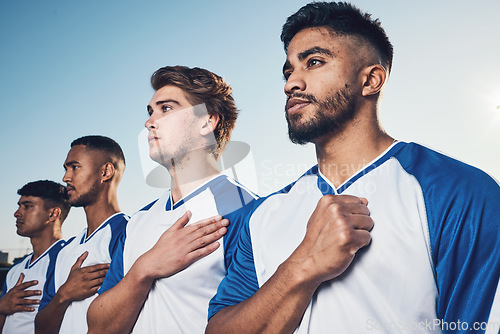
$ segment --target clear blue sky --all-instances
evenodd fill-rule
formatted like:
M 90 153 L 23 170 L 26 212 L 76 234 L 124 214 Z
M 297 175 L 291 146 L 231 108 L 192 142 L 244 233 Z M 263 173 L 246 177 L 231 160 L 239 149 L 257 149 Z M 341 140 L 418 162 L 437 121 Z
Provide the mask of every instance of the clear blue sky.
M 232 139 L 250 144 L 260 194 L 264 195 L 285 185 L 315 163 L 313 146 L 299 147 L 288 142 L 283 114 L 284 96 L 281 72 L 284 56 L 279 37 L 281 27 L 287 17 L 308 2 L 295 0 L 265 1 L 74 1 L 0 0 L 0 133 L 2 162 L 0 168 L 2 179 L 0 190 L 0 251 L 29 250 L 29 240 L 16 235 L 14 214 L 18 197 L 15 191 L 27 182 L 40 179 L 62 180 L 62 165 L 72 140 L 84 135 L 101 133 L 120 142 L 127 159 L 127 169 L 119 189 L 121 210 L 131 214 L 164 190 L 146 185 L 140 163 L 138 136 L 146 119 L 146 106 L 153 92 L 149 85 L 150 74 L 158 68 L 167 65 L 201 66 L 218 73 L 231 83 L 240 114 Z M 486 171 L 498 179 L 500 175 L 500 55 L 500 4 L 498 0 L 460 1 L 393 1 L 355 0 L 354 4 L 380 18 L 395 47 L 394 66 L 381 109 L 382 122 L 389 134 L 399 139 L 418 142 L 439 150 Z M 72 210 L 62 229 L 66 239 L 85 227 L 83 209 L 77 208 Z

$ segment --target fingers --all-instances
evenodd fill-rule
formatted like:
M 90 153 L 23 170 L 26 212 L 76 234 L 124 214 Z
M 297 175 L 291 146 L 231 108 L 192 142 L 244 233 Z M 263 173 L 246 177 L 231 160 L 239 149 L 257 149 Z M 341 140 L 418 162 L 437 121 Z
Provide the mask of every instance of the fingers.
M 203 219 L 191 225 L 191 227 L 196 228 L 200 228 L 216 223 L 221 221 L 222 220 L 222 216 L 219 215 L 208 218 L 204 219 Z
M 38 281 L 36 280 L 31 280 L 33 281 L 28 281 L 18 285 L 17 283 L 15 287 L 16 287 L 20 290 L 24 290 L 30 287 L 38 284 Z
M 17 295 L 22 298 L 28 297 L 41 295 L 41 290 L 25 290 L 18 292 L 18 294 Z
M 365 230 L 356 230 L 355 232 L 357 249 L 355 251 L 359 250 L 360 249 L 369 245 L 371 241 L 371 233 Z
M 99 264 L 91 266 L 82 268 L 81 272 L 85 281 L 90 282 L 90 287 L 100 286 L 104 280 L 109 268 L 109 264 Z
M 190 259 L 191 257 L 191 262 L 194 262 L 212 253 L 219 248 L 220 244 L 219 242 L 213 242 L 201 248 L 199 248 L 193 251 L 189 254 Z
M 349 204 L 347 203 L 354 204 L 359 204 L 368 205 L 368 200 L 365 198 L 352 195 L 324 195 L 321 200 L 332 202 L 339 202 Z
M 227 228 L 225 227 L 216 228 L 215 226 L 218 226 L 218 224 L 214 224 L 200 229 L 195 233 L 192 234 L 193 240 L 191 243 L 191 251 L 202 248 L 213 243 L 219 239 L 227 232 Z M 228 222 L 227 220 L 224 221 Z M 223 221 L 220 222 L 223 223 Z
M 85 251 L 77 260 L 73 266 L 72 265 L 72 269 L 77 268 L 81 268 L 82 265 L 84 261 L 87 257 L 88 255 L 88 251 Z
M 369 216 L 365 215 L 354 215 L 349 218 L 349 223 L 354 229 L 370 231 L 373 229 L 374 225 L 373 219 Z
M 196 223 L 189 226 L 193 233 L 209 234 L 220 229 L 229 225 L 229 221 L 226 219 L 221 219 L 223 218 L 219 215 L 220 216 L 216 216 L 206 219 L 202 220 Z
M 34 312 L 35 310 L 35 308 L 33 307 L 23 306 L 19 306 L 19 311 L 15 311 L 17 312 L 21 311 L 28 312 Z
M 15 286 L 17 286 L 21 284 L 25 276 L 24 277 L 24 273 L 21 273 L 19 277 L 17 282 L 16 282 Z
M 178 229 L 182 228 L 187 225 L 192 215 L 190 211 L 189 210 L 175 222 L 170 229 Z
M 97 264 L 89 266 L 82 268 L 82 271 L 90 273 L 99 272 L 103 272 L 101 271 L 107 272 L 107 271 L 109 268 L 110 264 L 108 263 L 100 263 L 102 264 Z

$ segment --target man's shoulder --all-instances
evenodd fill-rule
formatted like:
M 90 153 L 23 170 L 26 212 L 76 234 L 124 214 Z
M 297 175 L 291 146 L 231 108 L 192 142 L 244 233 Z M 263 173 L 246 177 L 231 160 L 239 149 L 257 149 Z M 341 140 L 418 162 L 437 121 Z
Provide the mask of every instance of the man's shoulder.
M 318 172 L 318 167 L 316 164 L 303 174 L 296 180 L 282 188 L 274 192 L 263 197 L 258 198 L 236 211 L 227 216 L 229 220 L 233 219 L 245 219 L 247 220 L 258 210 L 264 209 L 269 206 L 275 207 L 276 206 L 287 206 L 292 202 L 299 201 L 308 196 L 309 191 L 314 188 L 310 186 L 316 183 Z M 288 206 L 287 210 L 291 208 Z
M 436 150 L 414 143 L 405 143 L 403 147 L 394 156 L 399 162 L 405 171 L 415 177 L 424 190 L 434 191 L 437 190 L 441 193 L 445 191 L 468 193 L 482 193 L 492 191 L 499 191 L 498 182 L 485 172 L 477 168 Z
M 109 218 L 108 219 L 108 224 L 113 233 L 116 233 L 125 230 L 126 226 L 130 219 L 130 217 L 124 213 L 123 212 L 119 212 Z
M 208 182 L 205 186 L 200 188 L 200 194 L 204 193 L 204 189 L 208 189 L 212 195 L 219 213 L 224 216 L 236 211 L 257 199 L 259 197 L 249 189 L 232 178 L 225 175 L 219 175 L 219 176 Z

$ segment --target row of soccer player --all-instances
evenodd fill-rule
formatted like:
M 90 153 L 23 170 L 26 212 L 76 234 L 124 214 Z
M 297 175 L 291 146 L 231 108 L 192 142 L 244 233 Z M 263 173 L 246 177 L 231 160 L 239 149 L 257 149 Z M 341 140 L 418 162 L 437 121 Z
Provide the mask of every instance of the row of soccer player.
M 217 162 L 234 129 L 237 113 L 230 86 L 220 77 L 204 69 L 178 66 L 161 68 L 153 74 L 151 82 L 155 92 L 148 106 L 149 118 L 146 123 L 151 158 L 168 169 L 172 188 L 129 218 L 119 210 L 116 190 L 126 164 L 119 144 L 103 136 L 87 136 L 74 141 L 64 163 L 66 188 L 50 182 L 34 182 L 20 189 L 19 210 L 15 212 L 18 234 L 31 237 L 34 252 L 10 270 L 0 303 L 4 333 L 148 333 L 323 333 L 401 332 L 468 332 L 470 325 L 478 323 L 490 325 L 500 321 L 499 266 L 500 186 L 484 172 L 417 144 L 398 141 L 384 132 L 378 117 L 383 90 L 392 67 L 393 48 L 379 21 L 347 3 L 314 2 L 306 5 L 286 20 L 281 35 L 287 57 L 282 71 L 285 78 L 286 112 L 290 140 L 300 144 L 311 142 L 315 145 L 318 163 L 291 185 L 264 198 L 258 198 L 244 187 L 218 171 Z M 84 207 L 88 226 L 80 235 L 62 242 L 60 227 L 69 209 L 68 205 Z M 460 328 L 435 324 L 463 324 Z

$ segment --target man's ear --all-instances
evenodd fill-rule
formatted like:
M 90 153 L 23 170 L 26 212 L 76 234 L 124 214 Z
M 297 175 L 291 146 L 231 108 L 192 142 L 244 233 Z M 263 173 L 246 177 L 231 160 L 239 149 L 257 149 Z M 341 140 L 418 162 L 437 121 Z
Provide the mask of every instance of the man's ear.
M 116 171 L 113 164 L 111 162 L 107 162 L 106 164 L 102 166 L 101 171 L 101 180 L 104 181 L 104 182 L 112 179 Z
M 362 96 L 374 95 L 380 92 L 385 82 L 387 77 L 387 73 L 384 67 L 378 64 L 367 67 L 364 71 L 364 75 L 363 79 L 364 79 L 362 92 Z
M 217 113 L 212 115 L 208 115 L 208 116 L 202 126 L 201 131 L 200 130 L 201 135 L 205 136 L 211 133 L 213 133 L 217 126 L 220 119 L 220 117 Z
M 51 208 L 49 212 L 49 221 L 53 222 L 60 218 L 61 214 L 61 209 L 58 207 L 53 207 L 55 208 Z

